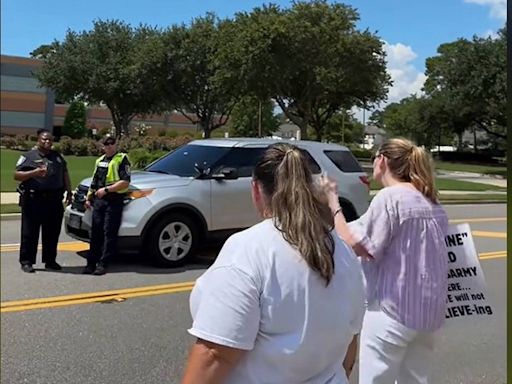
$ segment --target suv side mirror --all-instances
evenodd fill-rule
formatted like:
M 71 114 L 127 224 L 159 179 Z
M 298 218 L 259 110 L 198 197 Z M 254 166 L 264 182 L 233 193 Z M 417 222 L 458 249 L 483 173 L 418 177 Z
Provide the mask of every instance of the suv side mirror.
M 238 178 L 238 170 L 235 168 L 229 167 L 225 167 L 220 169 L 217 173 L 212 174 L 211 177 L 212 179 L 221 180 L 233 180 Z

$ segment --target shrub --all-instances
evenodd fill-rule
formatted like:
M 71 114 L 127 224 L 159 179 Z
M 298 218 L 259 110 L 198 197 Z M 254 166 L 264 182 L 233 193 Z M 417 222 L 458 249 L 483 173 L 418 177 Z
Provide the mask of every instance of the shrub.
M 20 150 L 28 150 L 30 145 L 27 141 L 27 135 L 16 135 L 15 140 L 15 147 Z
M 63 134 L 75 139 L 83 138 L 86 134 L 87 129 L 86 124 L 86 108 L 84 103 L 80 101 L 73 101 L 70 105 L 66 113 L 62 132 Z
M 72 143 L 72 151 L 74 155 L 79 156 L 87 156 L 89 153 L 89 148 L 87 140 L 73 140 Z
M 60 143 L 56 143 L 54 142 L 52 146 L 52 149 L 60 153 L 62 153 L 61 150 L 61 145 Z
M 0 138 L 0 144 L 4 147 L 8 149 L 14 149 L 16 146 L 16 139 L 12 137 L 6 136 L 4 136 Z
M 60 140 L 60 142 L 61 154 L 66 155 L 72 155 L 73 153 L 74 148 L 73 147 L 73 141 L 70 137 L 66 136 L 62 136 Z
M 373 153 L 372 151 L 367 149 L 361 148 L 352 148 L 351 150 L 354 156 L 359 159 L 369 159 L 372 157 Z
M 475 163 L 482 164 L 497 164 L 498 160 L 492 157 L 493 153 L 485 153 L 463 152 L 444 152 L 442 151 L 438 153 L 437 159 L 442 161 L 453 162 Z
M 134 169 L 141 169 L 145 167 L 154 161 L 163 156 L 168 152 L 164 151 L 157 151 L 149 152 L 144 149 L 140 148 L 139 149 L 135 149 L 129 152 L 128 156 L 131 164 Z
M 157 136 L 158 135 L 160 137 L 165 137 L 167 134 L 166 130 L 164 129 L 166 128 L 159 128 Z
M 100 155 L 102 151 L 101 151 L 99 143 L 95 140 L 91 139 L 87 139 L 87 151 L 89 156 L 100 156 Z
M 174 130 L 171 130 L 167 131 L 167 136 L 171 138 L 174 138 L 178 136 L 178 132 Z

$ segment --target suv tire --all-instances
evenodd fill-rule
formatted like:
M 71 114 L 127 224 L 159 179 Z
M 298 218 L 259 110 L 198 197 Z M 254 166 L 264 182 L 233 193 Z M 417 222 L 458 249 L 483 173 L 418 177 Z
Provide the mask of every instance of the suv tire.
M 189 260 L 196 250 L 199 238 L 199 232 L 195 223 L 192 219 L 183 214 L 170 212 L 165 214 L 154 223 L 149 231 L 147 242 L 148 249 L 155 264 L 162 267 L 177 267 L 182 265 Z

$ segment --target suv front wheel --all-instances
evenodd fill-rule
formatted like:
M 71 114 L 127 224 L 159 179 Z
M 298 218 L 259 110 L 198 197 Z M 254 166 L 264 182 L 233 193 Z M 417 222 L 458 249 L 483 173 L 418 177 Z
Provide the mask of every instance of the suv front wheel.
M 148 243 L 149 250 L 154 261 L 158 265 L 164 267 L 175 267 L 180 266 L 188 260 L 194 252 L 197 246 L 199 234 L 195 222 L 188 217 L 180 213 L 169 213 L 158 220 L 152 227 L 148 236 Z

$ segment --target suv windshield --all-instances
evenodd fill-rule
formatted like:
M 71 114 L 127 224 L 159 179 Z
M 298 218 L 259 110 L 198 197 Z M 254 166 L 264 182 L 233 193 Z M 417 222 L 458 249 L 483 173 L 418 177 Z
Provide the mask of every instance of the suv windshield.
M 179 148 L 146 167 L 144 171 L 170 174 L 182 177 L 194 177 L 199 174 L 195 169 L 196 164 L 201 168 L 205 170 L 215 163 L 228 152 L 230 151 L 231 147 L 221 147 L 198 145 L 188 144 Z

